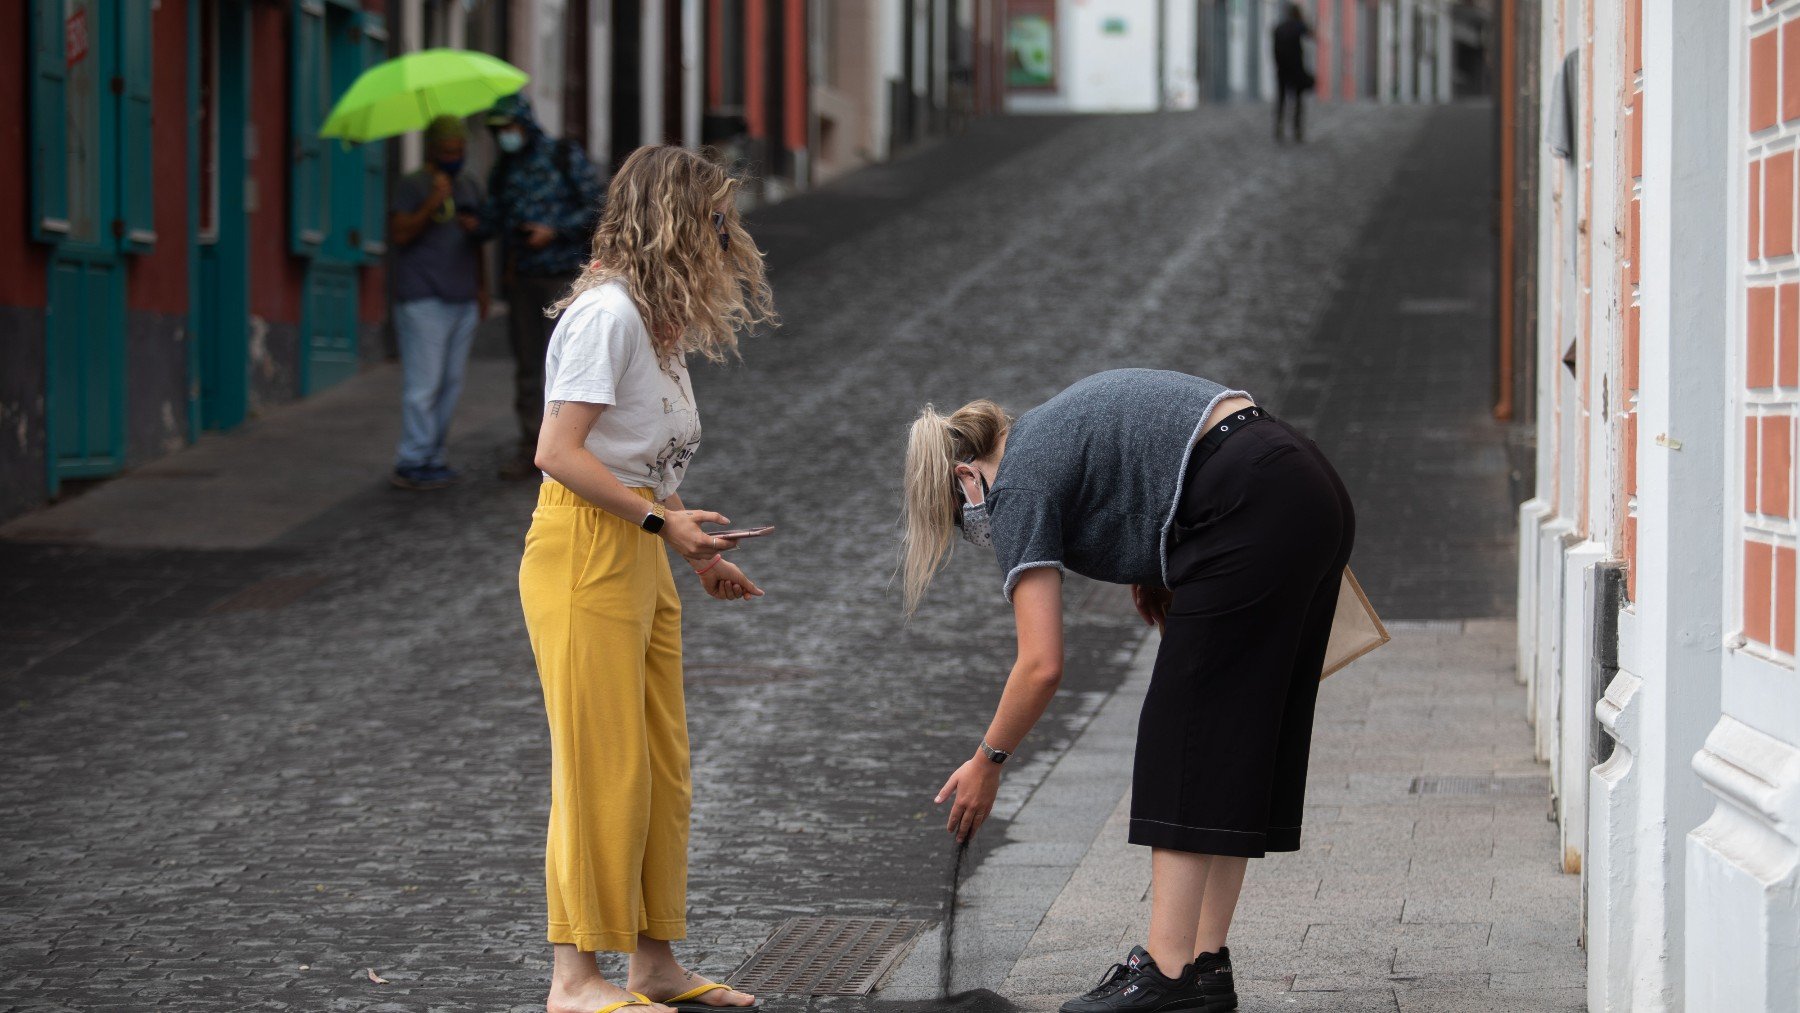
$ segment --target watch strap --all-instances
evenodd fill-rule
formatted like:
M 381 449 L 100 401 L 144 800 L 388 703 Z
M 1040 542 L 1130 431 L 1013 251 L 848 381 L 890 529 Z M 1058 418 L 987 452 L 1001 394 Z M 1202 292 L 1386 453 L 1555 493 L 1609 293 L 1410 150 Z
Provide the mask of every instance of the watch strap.
M 1002 764 L 1010 757 L 1011 753 L 996 749 L 987 743 L 984 739 L 980 744 L 981 751 L 988 759 L 996 764 Z

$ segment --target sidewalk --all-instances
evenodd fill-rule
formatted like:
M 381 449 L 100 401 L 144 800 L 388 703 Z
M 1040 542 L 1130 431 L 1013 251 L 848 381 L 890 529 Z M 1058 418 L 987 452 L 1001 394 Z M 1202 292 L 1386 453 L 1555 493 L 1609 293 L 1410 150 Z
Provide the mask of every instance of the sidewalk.
M 1545 770 L 1532 759 L 1521 688 L 1513 678 L 1511 623 L 1498 621 L 1413 624 L 1396 631 L 1394 643 L 1325 682 L 1313 747 L 1305 837 L 1300 851 L 1253 862 L 1230 939 L 1244 1009 L 1481 1013 L 1584 1010 L 1584 962 L 1575 940 L 1579 879 L 1558 871 L 1555 826 L 1545 819 Z M 1030 837 L 1056 825 L 1101 768 L 1111 770 L 1116 805 L 1004 976 L 1000 992 L 1029 1010 L 1050 1010 L 1084 990 L 1148 932 L 1149 852 L 1126 843 L 1128 766 L 1111 762 L 1129 743 L 1156 645 L 1152 637 L 1139 652 L 1130 679 L 1105 705 L 1079 741 L 1021 812 L 1011 835 L 965 886 L 957 934 L 1009 907 L 1038 869 L 1045 849 Z M 1420 793 L 1426 778 L 1436 778 L 1443 793 Z M 1468 794 L 1493 787 L 1504 794 Z

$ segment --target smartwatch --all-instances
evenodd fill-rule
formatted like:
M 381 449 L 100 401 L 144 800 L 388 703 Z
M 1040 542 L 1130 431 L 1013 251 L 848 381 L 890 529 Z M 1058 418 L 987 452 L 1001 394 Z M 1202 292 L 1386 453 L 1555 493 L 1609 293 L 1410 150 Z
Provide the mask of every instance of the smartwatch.
M 641 521 L 641 526 L 647 533 L 659 534 L 665 523 L 665 516 L 664 509 L 661 504 L 653 504 L 650 510 Z
M 980 743 L 980 748 L 983 754 L 995 764 L 1002 764 L 1010 757 L 1011 753 L 993 748 L 984 740 Z

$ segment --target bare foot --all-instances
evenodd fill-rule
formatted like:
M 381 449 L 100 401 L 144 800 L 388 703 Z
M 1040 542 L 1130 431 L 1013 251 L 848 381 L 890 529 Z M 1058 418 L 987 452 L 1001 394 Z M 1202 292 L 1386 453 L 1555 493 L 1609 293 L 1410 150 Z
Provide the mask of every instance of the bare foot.
M 592 1013 L 614 1003 L 624 1001 L 637 1001 L 637 997 L 609 982 L 594 980 L 575 988 L 569 988 L 553 983 L 546 1007 L 546 1013 Z M 641 1005 L 624 1007 L 619 1013 L 676 1013 L 671 1008 L 658 1004 L 648 1006 Z
M 633 968 L 628 979 L 630 989 L 651 996 L 673 997 L 710 983 L 708 979 L 676 964 L 655 972 L 643 973 Z M 685 1002 L 726 1008 L 750 1006 L 756 1002 L 754 995 L 724 988 L 715 988 Z M 641 1013 L 634 1009 L 628 1013 Z

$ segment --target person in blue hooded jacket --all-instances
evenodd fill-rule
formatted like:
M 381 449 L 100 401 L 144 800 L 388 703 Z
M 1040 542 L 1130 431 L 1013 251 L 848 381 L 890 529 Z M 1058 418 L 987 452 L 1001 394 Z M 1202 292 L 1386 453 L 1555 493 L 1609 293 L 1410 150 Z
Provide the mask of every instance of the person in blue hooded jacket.
M 489 177 L 480 234 L 499 237 L 502 243 L 502 275 L 509 308 L 509 337 L 515 360 L 515 409 L 521 430 L 516 453 L 501 467 L 502 478 L 521 479 L 539 475 L 533 460 L 542 418 L 544 362 L 555 322 L 543 310 L 566 294 L 589 261 L 590 245 L 605 193 L 600 175 L 577 142 L 550 138 L 536 121 L 528 101 L 521 94 L 502 98 L 485 116 L 501 154 Z

